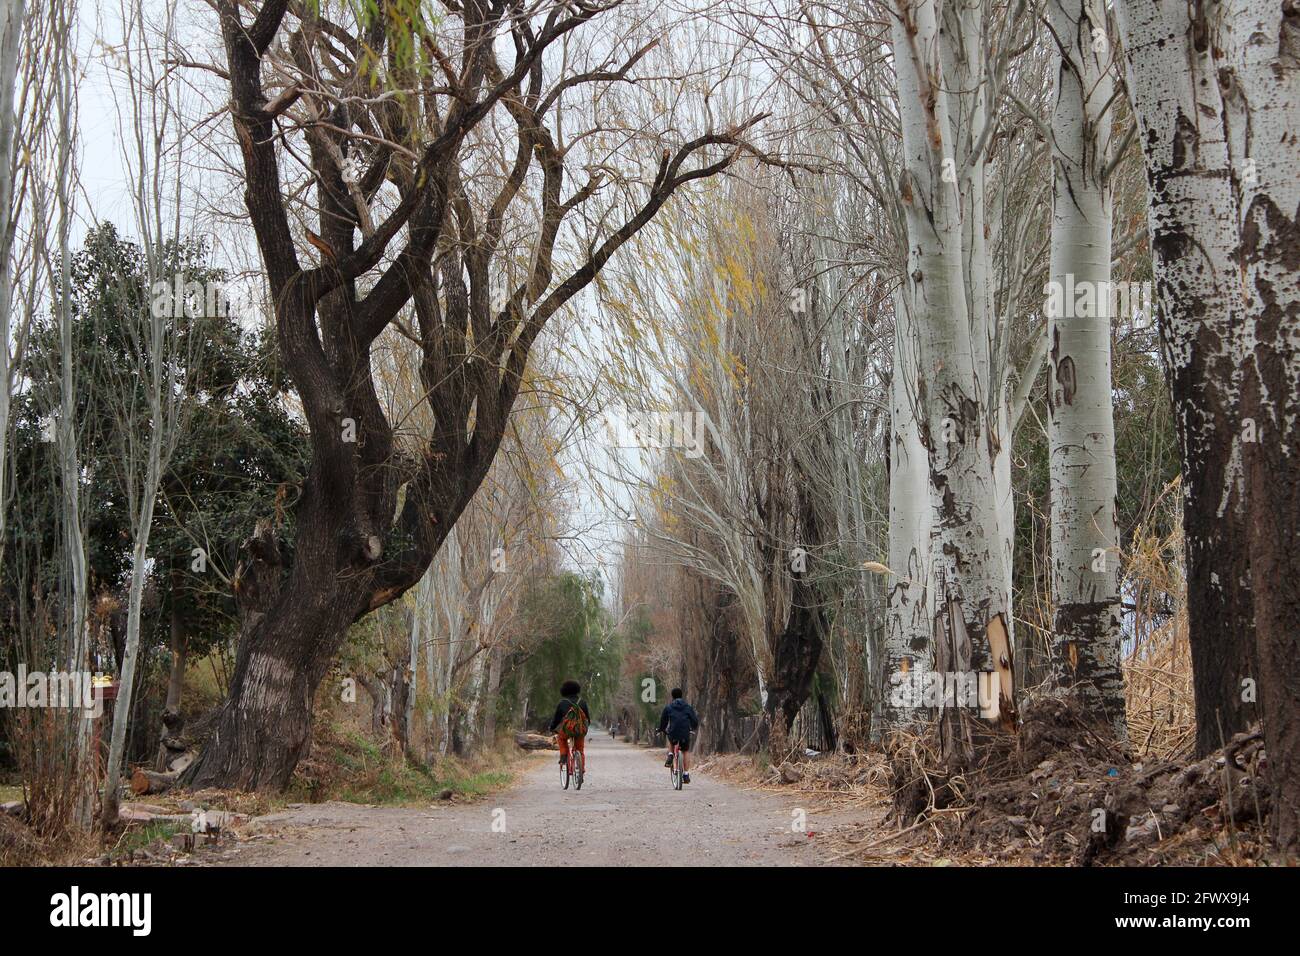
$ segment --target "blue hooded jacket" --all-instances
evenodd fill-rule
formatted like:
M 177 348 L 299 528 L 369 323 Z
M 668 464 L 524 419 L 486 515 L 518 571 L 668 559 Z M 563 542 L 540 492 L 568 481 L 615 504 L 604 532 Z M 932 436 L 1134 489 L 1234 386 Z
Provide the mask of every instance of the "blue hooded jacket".
M 666 732 L 668 739 L 681 742 L 687 740 L 691 731 L 699 728 L 699 720 L 694 708 L 683 699 L 679 698 L 671 701 L 663 710 L 659 726 L 660 732 Z

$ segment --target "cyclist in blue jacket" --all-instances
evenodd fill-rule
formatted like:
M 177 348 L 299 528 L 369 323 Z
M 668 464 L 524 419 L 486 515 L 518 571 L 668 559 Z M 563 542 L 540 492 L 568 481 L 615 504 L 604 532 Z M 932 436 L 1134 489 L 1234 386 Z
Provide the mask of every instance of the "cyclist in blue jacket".
M 673 758 L 671 744 L 677 744 L 682 753 L 683 783 L 690 783 L 688 759 L 690 733 L 699 728 L 699 719 L 693 707 L 683 699 L 683 691 L 679 688 L 673 688 L 671 692 L 672 699 L 662 712 L 658 730 L 667 736 L 670 746 L 665 765 L 671 768 Z

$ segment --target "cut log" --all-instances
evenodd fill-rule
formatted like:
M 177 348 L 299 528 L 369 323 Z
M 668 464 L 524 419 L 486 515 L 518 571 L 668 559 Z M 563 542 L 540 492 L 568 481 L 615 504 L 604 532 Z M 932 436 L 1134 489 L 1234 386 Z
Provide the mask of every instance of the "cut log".
M 519 733 L 515 735 L 515 744 L 524 750 L 557 750 L 558 746 L 550 736 L 530 733 Z
M 166 773 L 158 773 L 137 767 L 132 775 L 131 782 L 132 791 L 137 795 L 154 794 L 166 792 L 176 785 L 179 774 L 174 772 Z

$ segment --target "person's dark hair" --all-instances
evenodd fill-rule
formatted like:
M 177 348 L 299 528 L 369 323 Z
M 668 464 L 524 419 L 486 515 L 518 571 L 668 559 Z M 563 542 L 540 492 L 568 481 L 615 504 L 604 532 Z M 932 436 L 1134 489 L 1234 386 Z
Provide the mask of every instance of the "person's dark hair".
M 561 697 L 573 697 L 581 692 L 581 686 L 579 682 L 570 679 L 565 681 L 560 688 Z
M 679 688 L 673 688 L 671 691 L 671 695 L 672 699 L 681 699 L 683 696 L 683 691 Z

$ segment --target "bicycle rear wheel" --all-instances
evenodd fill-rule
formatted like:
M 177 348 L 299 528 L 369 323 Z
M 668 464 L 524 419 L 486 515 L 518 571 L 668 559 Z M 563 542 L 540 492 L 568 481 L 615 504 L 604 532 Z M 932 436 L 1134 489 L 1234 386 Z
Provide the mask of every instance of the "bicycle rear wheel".
M 574 781 L 576 790 L 580 790 L 583 784 L 585 767 L 585 755 L 580 751 L 575 751 L 573 756 L 574 764 Z
M 562 788 L 568 790 L 570 779 L 570 762 L 572 758 L 570 757 L 560 763 L 560 768 Z
M 673 788 L 679 791 L 683 789 L 683 784 L 682 753 L 679 747 L 674 750 L 674 760 L 672 774 Z

